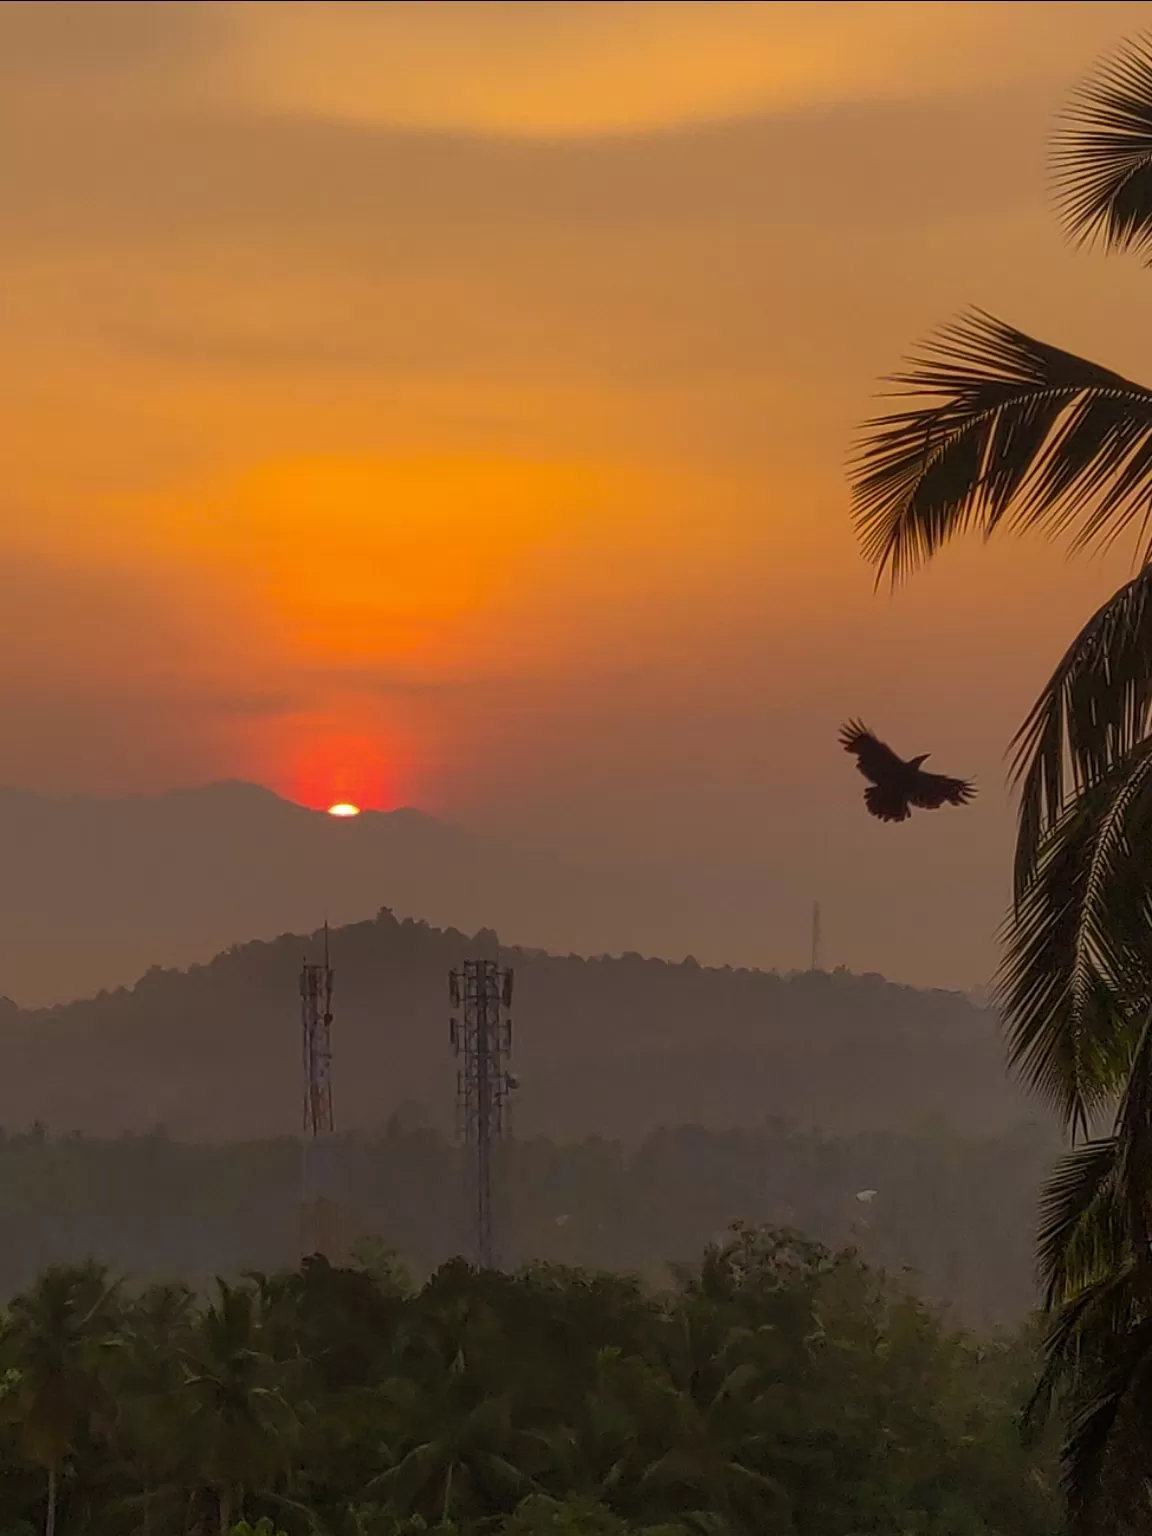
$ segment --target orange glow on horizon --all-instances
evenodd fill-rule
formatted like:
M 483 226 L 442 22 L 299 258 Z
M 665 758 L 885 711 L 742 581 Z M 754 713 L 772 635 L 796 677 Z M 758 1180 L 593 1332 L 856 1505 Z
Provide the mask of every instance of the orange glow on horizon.
M 350 695 L 337 697 L 329 711 L 282 720 L 258 739 L 250 770 L 255 778 L 267 783 L 285 798 L 315 811 L 348 817 L 348 806 L 358 815 L 368 811 L 389 811 L 419 795 L 419 788 L 404 769 L 410 755 L 405 743 L 406 732 L 379 717 L 371 718 L 371 703 Z
M 339 818 L 350 818 L 357 817 L 361 814 L 360 807 L 347 802 L 332 804 L 328 809 L 327 814 L 332 817 Z

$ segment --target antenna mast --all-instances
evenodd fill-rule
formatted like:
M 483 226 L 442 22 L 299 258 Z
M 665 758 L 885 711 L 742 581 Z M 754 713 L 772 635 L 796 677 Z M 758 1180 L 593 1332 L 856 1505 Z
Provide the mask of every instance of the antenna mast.
M 821 911 L 819 901 L 814 901 L 812 912 L 811 949 L 811 970 L 814 972 L 822 970 L 822 944 Z
M 334 975 L 330 965 L 328 924 L 324 924 L 324 957 L 322 963 L 303 962 L 300 979 L 304 1089 L 302 1139 L 302 1256 L 319 1254 L 330 1259 L 334 1258 L 336 1205 L 330 1194 L 332 1140 L 334 1129 L 331 1066 L 332 1061 L 331 1034 Z
M 509 1068 L 513 1024 L 507 1012 L 512 1000 L 513 972 L 490 959 L 471 959 L 449 974 L 449 994 L 454 1013 L 450 1020 L 450 1041 L 457 1060 L 457 1135 L 465 1150 L 469 1194 L 473 1212 L 473 1257 L 478 1268 L 492 1269 L 497 1261 L 494 1237 L 494 1152 L 508 1130 L 508 1095 L 518 1084 Z

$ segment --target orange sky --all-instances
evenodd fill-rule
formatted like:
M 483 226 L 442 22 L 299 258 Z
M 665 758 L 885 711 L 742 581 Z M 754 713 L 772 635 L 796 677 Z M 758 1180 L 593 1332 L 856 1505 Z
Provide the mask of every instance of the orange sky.
M 1075 565 L 1035 543 L 962 548 L 896 598 L 875 595 L 849 526 L 842 460 L 877 380 L 916 339 L 970 302 L 1125 371 L 1152 373 L 1141 327 L 1152 281 L 1137 265 L 1068 249 L 1044 200 L 1044 145 L 1054 112 L 1098 53 L 1152 20 L 1149 4 L 1049 4 L 308 4 L 6 4 L 0 7 L 0 158 L 5 601 L 0 611 L 0 781 L 68 792 L 149 789 L 235 775 L 311 802 L 409 803 L 540 846 L 643 863 L 738 864 L 764 871 L 764 940 L 702 935 L 700 958 L 799 964 L 811 897 L 823 898 L 830 960 L 951 985 L 984 980 L 1004 892 L 1012 824 L 1001 752 L 1062 642 L 1125 568 Z M 860 713 L 898 746 L 982 781 L 977 807 L 891 830 L 867 821 L 835 728 Z

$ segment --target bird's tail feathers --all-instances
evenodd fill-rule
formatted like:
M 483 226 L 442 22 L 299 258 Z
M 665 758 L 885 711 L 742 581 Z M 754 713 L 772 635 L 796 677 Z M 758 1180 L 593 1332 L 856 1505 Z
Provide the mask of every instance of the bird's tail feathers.
M 908 802 L 899 792 L 885 786 L 873 785 L 865 789 L 864 796 L 867 807 L 871 814 L 884 821 L 900 822 L 908 819 L 910 815 L 910 807 Z

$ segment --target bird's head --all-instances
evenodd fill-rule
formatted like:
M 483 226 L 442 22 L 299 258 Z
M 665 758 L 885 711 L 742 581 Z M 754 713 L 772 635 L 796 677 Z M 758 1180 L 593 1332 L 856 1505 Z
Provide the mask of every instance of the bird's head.
M 913 757 L 910 761 L 912 767 L 919 768 L 928 758 L 931 754 L 926 753 Z

